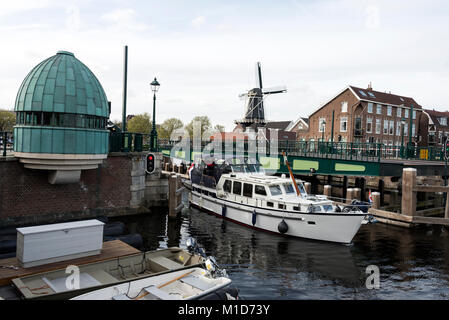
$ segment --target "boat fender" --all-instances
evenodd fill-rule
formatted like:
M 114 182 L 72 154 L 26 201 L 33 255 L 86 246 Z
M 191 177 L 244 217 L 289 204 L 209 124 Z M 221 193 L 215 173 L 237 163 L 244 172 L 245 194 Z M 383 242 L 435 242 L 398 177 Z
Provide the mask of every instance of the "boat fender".
M 257 214 L 255 210 L 254 209 L 252 216 L 252 225 L 254 226 L 256 223 Z
M 226 212 L 227 208 L 224 204 L 222 207 L 222 216 L 225 217 L 226 216 Z
M 288 230 L 288 226 L 284 219 L 278 224 L 278 231 L 283 234 L 287 232 Z

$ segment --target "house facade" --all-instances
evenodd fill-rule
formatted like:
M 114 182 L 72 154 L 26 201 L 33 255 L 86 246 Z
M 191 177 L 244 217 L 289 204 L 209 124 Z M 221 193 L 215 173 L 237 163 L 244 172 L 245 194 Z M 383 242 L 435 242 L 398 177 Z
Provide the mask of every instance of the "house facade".
M 423 115 L 420 122 L 420 134 L 422 138 L 421 144 L 424 146 L 434 147 L 438 148 L 442 148 L 449 136 L 449 111 L 442 112 L 428 109 L 423 109 Z
M 371 86 L 365 89 L 349 86 L 310 115 L 308 123 L 309 129 L 300 140 L 322 141 L 372 143 L 382 143 L 388 146 L 400 146 L 403 140 L 405 146 L 408 142 L 411 133 L 413 143 L 417 144 L 420 139 L 418 132 L 419 121 L 422 115 L 422 107 L 412 98 L 373 90 Z M 331 140 L 332 130 L 334 135 Z M 332 117 L 333 119 L 333 131 L 332 128 Z

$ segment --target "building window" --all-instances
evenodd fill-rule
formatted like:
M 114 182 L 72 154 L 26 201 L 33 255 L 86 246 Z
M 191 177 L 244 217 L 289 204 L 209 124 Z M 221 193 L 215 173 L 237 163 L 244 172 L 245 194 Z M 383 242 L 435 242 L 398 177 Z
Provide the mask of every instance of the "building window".
M 340 132 L 346 132 L 347 130 L 347 117 L 342 117 L 340 123 Z
M 408 125 L 406 122 L 404 125 L 404 135 L 407 136 L 408 136 Z
M 377 105 L 377 112 L 376 113 L 381 115 L 382 113 L 382 105 L 378 104 Z
M 384 120 L 383 134 L 388 134 L 388 127 L 389 123 L 388 120 Z
M 106 129 L 107 122 L 107 118 L 97 116 L 78 114 L 68 113 L 46 112 L 17 112 L 18 125 L 44 126 L 63 127 L 81 128 L 90 129 L 99 129 L 103 130 Z
M 415 125 L 413 122 L 412 127 L 412 134 L 411 132 L 412 136 L 415 136 Z
M 397 121 L 396 126 L 396 135 L 399 136 L 401 135 L 401 129 L 400 125 L 401 127 L 401 122 L 399 121 Z
M 412 119 L 416 119 L 416 110 L 413 110 L 413 112 Z
M 394 122 L 395 121 L 391 120 L 389 122 L 389 133 L 390 135 L 394 135 Z
M 397 117 L 401 117 L 402 115 L 402 108 L 398 107 L 397 108 Z
M 440 124 L 440 125 L 445 126 L 447 125 L 447 118 L 441 117 L 442 118 L 438 118 L 438 120 Z
M 366 122 L 367 122 L 366 132 L 368 133 L 372 133 L 372 124 L 373 120 L 372 122 L 373 119 L 371 118 L 367 118 Z
M 388 116 L 392 116 L 392 106 L 387 106 L 387 114 Z
M 344 101 L 346 102 L 342 102 L 341 106 L 342 104 L 341 112 L 347 112 L 348 108 L 348 102 Z
M 367 110 L 368 113 L 373 113 L 373 103 L 368 103 Z
M 408 109 L 404 109 L 404 118 L 408 118 L 409 114 L 409 110 Z
M 326 121 L 325 123 L 325 118 L 319 118 L 319 132 L 325 132 L 325 127 Z
M 381 134 L 381 119 L 376 119 L 376 134 Z

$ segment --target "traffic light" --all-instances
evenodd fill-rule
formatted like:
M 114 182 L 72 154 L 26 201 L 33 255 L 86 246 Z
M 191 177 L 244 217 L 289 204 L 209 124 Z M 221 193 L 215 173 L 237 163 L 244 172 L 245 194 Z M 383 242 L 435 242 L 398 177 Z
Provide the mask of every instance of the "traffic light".
M 155 154 L 153 153 L 148 153 L 146 157 L 147 161 L 146 172 L 150 174 L 154 172 L 155 168 Z

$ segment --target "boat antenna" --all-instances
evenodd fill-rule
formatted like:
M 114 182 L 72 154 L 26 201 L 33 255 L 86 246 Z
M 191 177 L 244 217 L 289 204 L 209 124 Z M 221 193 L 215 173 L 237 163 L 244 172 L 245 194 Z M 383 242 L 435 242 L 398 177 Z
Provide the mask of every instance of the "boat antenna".
M 287 167 L 289 171 L 289 173 L 294 185 L 298 196 L 300 195 L 300 192 L 297 184 L 292 171 L 289 164 L 287 157 L 284 151 L 282 151 L 282 152 L 284 159 L 285 164 Z

